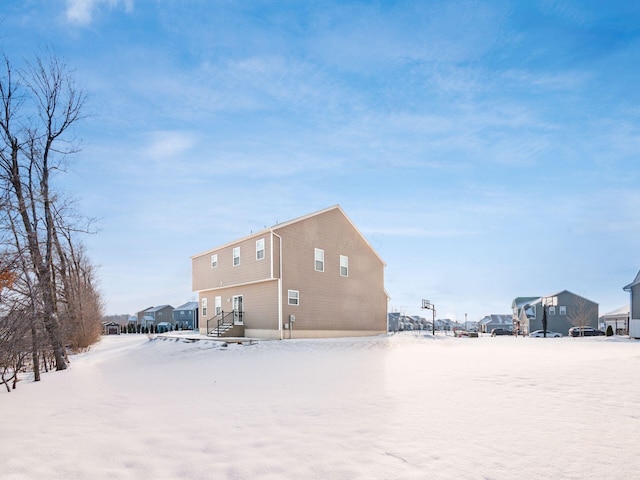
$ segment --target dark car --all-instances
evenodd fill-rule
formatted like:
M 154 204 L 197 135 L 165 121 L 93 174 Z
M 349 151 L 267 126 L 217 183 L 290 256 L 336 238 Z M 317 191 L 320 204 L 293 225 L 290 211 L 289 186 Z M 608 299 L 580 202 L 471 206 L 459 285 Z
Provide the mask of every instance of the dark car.
M 586 336 L 601 336 L 605 335 L 605 332 L 591 327 L 573 327 L 569 329 L 569 335 L 573 337 Z
M 495 328 L 491 330 L 491 336 L 506 335 L 512 335 L 513 333 L 513 331 L 508 329 L 502 328 Z

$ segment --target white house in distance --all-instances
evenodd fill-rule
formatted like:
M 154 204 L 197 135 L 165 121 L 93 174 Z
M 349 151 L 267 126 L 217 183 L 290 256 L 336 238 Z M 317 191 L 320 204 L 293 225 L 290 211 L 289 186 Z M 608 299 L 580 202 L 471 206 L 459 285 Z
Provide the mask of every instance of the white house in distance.
M 628 327 L 630 315 L 630 305 L 626 305 L 615 310 L 602 315 L 599 320 L 600 328 L 606 331 L 606 330 L 610 325 L 615 335 L 628 335 Z

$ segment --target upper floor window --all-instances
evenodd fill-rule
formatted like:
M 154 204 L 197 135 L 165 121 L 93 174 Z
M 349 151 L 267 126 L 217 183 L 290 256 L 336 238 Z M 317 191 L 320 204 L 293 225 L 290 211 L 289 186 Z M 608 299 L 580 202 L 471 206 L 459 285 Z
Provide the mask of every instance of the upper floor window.
M 549 315 L 555 315 L 556 313 L 556 307 L 554 306 L 549 306 L 549 310 L 548 308 Z
M 265 256 L 265 239 L 261 239 L 256 241 L 256 260 L 260 260 L 264 258 Z
M 216 268 L 218 264 L 218 256 L 217 254 L 213 254 L 212 256 L 211 254 L 211 268 Z
M 299 291 L 293 290 L 288 290 L 288 304 L 291 305 L 299 305 Z
M 340 255 L 340 276 L 347 277 L 348 277 L 348 257 L 346 256 Z
M 240 264 L 240 247 L 237 247 L 233 248 L 233 266 L 236 266 Z
M 320 272 L 324 272 L 324 250 L 316 248 L 315 249 L 315 270 Z
M 562 315 L 566 315 L 566 306 L 559 306 L 559 314 Z

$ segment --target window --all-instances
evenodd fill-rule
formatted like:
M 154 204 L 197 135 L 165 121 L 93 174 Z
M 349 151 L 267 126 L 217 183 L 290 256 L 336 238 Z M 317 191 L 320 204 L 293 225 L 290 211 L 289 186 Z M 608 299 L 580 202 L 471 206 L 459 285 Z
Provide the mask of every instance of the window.
M 560 306 L 559 309 L 559 314 L 562 315 L 566 315 L 566 306 Z
M 202 301 L 202 316 L 205 317 L 206 317 L 207 313 L 207 298 L 202 298 L 201 303 Z
M 288 290 L 288 304 L 291 305 L 299 305 L 299 291 L 293 290 Z
M 348 277 L 348 257 L 346 256 L 340 255 L 340 276 L 347 277 Z
M 554 306 L 549 306 L 548 311 L 549 315 L 555 315 L 556 313 L 556 307 Z
M 315 270 L 320 272 L 324 272 L 324 250 L 316 248 L 315 251 Z
M 265 239 L 261 239 L 256 241 L 256 260 L 260 260 L 264 258 L 265 256 Z
M 215 298 L 215 302 L 214 311 L 215 315 L 217 315 L 221 314 L 222 310 L 221 306 L 222 304 L 221 300 L 221 296 L 216 296 Z
M 236 266 L 240 264 L 240 247 L 237 247 L 233 248 L 233 266 Z
M 212 256 L 211 254 L 211 268 L 216 268 L 218 264 L 218 256 L 217 254 L 213 254 Z

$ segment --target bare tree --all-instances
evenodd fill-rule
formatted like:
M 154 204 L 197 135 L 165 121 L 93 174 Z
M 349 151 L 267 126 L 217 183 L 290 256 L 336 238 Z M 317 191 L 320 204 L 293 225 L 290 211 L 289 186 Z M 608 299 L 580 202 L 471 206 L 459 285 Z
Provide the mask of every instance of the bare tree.
M 66 157 L 78 151 L 71 129 L 82 118 L 82 110 L 85 100 L 85 93 L 75 85 L 70 70 L 54 55 L 50 54 L 44 59 L 37 56 L 34 63 L 27 63 L 24 68 L 15 70 L 8 58 L 4 57 L 3 70 L 0 74 L 0 179 L 4 202 L 5 222 L 11 224 L 16 242 L 13 251 L 22 256 L 22 275 L 32 306 L 31 314 L 37 316 L 44 327 L 57 371 L 67 368 L 64 332 L 58 314 L 59 287 L 56 282 L 56 263 L 61 258 L 55 251 L 60 220 L 55 218 L 56 194 L 51 184 L 53 173 L 63 168 Z M 37 338 L 37 325 L 33 323 L 32 337 Z M 36 345 L 33 352 L 36 359 L 38 354 Z
M 95 273 L 94 268 L 87 257 L 83 246 L 75 244 L 68 230 L 61 235 L 56 237 L 56 246 L 59 260 L 57 264 L 58 277 L 60 278 L 62 286 L 59 305 L 59 312 L 62 324 L 65 330 L 68 344 L 74 350 L 84 350 L 99 339 L 102 329 L 103 304 L 100 295 L 95 285 Z M 63 245 L 59 241 L 62 236 L 67 244 Z
M 576 296 L 575 305 L 570 307 L 567 313 L 567 318 L 572 325 L 576 327 L 583 327 L 590 326 L 591 320 L 594 316 L 597 317 L 597 313 L 596 306 L 583 297 Z M 583 334 L 582 328 L 580 331 L 581 337 Z

